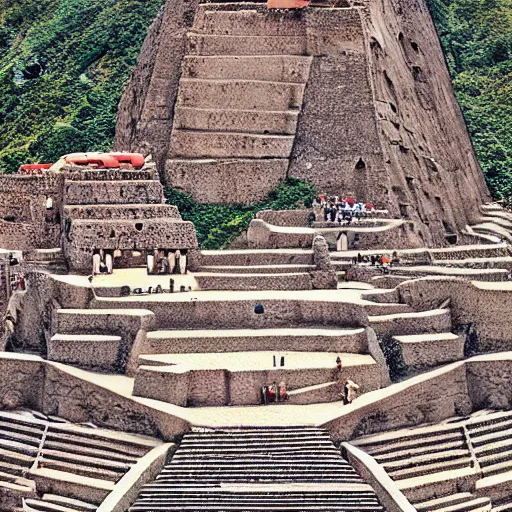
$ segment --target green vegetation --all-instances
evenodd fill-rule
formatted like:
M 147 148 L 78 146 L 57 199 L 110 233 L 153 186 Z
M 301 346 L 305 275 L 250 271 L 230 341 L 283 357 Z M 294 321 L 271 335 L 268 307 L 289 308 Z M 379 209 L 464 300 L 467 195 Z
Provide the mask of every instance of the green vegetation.
M 269 193 L 266 200 L 251 206 L 241 205 L 201 204 L 197 203 L 188 195 L 173 189 L 166 189 L 165 193 L 168 204 L 172 204 L 177 206 L 184 220 L 194 222 L 199 243 L 202 249 L 218 249 L 230 243 L 247 228 L 250 222 L 258 211 L 266 209 L 283 210 L 296 208 L 301 205 L 310 207 L 315 196 L 313 187 L 297 179 L 289 178 L 275 190 Z
M 0 129 L 0 172 L 13 172 L 23 163 L 54 161 L 63 154 L 74 151 L 107 150 L 112 145 L 117 107 L 125 82 L 134 66 L 148 27 L 164 0 L 0 0 Z
M 512 0 L 427 0 L 431 10 L 445 53 L 452 77 L 455 91 L 462 109 L 480 162 L 494 198 L 512 199 Z

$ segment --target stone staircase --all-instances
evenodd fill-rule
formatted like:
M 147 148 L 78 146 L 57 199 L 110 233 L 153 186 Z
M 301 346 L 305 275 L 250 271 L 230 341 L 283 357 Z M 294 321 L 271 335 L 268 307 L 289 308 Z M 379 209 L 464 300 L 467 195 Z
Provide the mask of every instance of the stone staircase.
M 313 252 L 309 250 L 253 250 L 201 251 L 200 263 L 194 276 L 202 290 L 307 290 L 312 288 L 310 272 L 315 271 L 316 267 L 313 263 Z
M 467 427 L 472 445 L 481 468 L 484 477 L 488 477 L 500 473 L 512 471 L 512 413 L 500 413 L 481 418 L 476 418 L 467 423 Z
M 60 309 L 56 313 L 52 330 L 53 335 L 48 343 L 47 358 L 51 360 L 103 372 L 118 373 L 125 373 L 130 353 L 132 347 L 140 335 L 145 335 L 146 331 L 154 328 L 154 318 L 150 310 L 125 308 L 123 309 Z
M 475 495 L 468 492 L 464 492 L 438 498 L 430 499 L 423 502 L 415 503 L 414 506 L 418 512 L 428 512 L 432 511 L 449 512 L 491 512 L 491 502 L 489 498 L 480 498 Z
M 406 373 L 422 370 L 463 359 L 465 338 L 452 332 L 452 324 L 451 313 L 449 309 L 436 309 L 424 311 L 402 311 L 373 315 L 370 309 L 369 314 L 370 325 L 385 344 L 391 345 L 392 355 L 387 364 L 391 366 L 398 364 L 397 354 L 393 349 L 393 344 L 398 351 Z M 382 305 L 393 306 L 393 301 L 398 300 L 397 294 L 393 289 L 388 292 L 370 292 L 361 296 L 370 300 L 375 300 Z M 391 342 L 387 338 L 392 337 Z
M 363 437 L 351 443 L 367 452 L 379 462 L 419 512 L 427 512 L 431 510 L 466 512 L 486 511 L 503 512 L 511 510 L 512 506 L 508 490 L 512 482 L 512 412 L 481 411 L 468 418 L 454 418 L 442 424 L 409 429 Z
M 95 510 L 114 487 L 115 483 L 143 456 L 153 448 L 159 445 L 159 441 L 132 435 L 70 424 L 58 418 L 49 419 L 44 415 L 27 411 L 0 412 L 0 490 L 2 497 L 11 494 L 10 502 L 15 510 L 20 508 L 22 498 L 25 502 L 25 510 L 66 512 Z
M 59 495 L 53 494 L 45 494 L 39 499 L 28 499 L 24 500 L 24 508 L 19 510 L 26 512 L 89 512 L 97 510 L 97 505 L 80 500 Z
M 342 457 L 325 431 L 317 428 L 289 427 L 283 428 L 270 427 L 266 428 L 229 429 L 191 432 L 185 435 L 177 451 L 154 482 L 145 486 L 129 512 L 141 512 L 182 510 L 211 512 L 229 511 L 238 512 L 255 511 L 330 511 L 334 512 L 383 511 L 374 492 Z
M 188 51 L 183 63 L 171 137 L 171 158 L 167 161 L 166 172 L 171 186 L 191 193 L 198 202 L 257 202 L 285 179 L 312 57 L 305 56 L 305 22 L 293 12 L 272 12 L 257 3 L 202 4 L 197 9 L 193 29 L 188 35 Z M 195 188 L 194 183 L 203 181 L 203 186 Z M 205 179 L 210 186 L 204 186 Z

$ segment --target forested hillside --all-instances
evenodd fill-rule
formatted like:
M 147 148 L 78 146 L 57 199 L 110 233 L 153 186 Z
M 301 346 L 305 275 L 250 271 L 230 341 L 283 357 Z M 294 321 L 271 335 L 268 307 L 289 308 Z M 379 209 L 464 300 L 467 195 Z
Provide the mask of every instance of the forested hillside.
M 20 163 L 36 161 L 53 161 L 64 152 L 92 149 L 107 150 L 112 142 L 117 105 L 124 84 L 135 62 L 147 29 L 164 0 L 0 0 L 0 172 L 14 171 Z M 459 101 L 461 105 L 481 163 L 494 197 L 512 197 L 512 0 L 428 0 L 443 44 Z
M 164 0 L 0 0 L 0 172 L 15 171 L 20 163 L 39 161 L 53 161 L 66 152 L 92 149 L 107 150 L 112 144 L 117 106 L 123 87 L 136 60 L 147 29 Z
M 427 0 L 434 18 L 450 70 L 456 95 L 461 106 L 480 162 L 492 194 L 496 198 L 512 198 L 512 0 Z

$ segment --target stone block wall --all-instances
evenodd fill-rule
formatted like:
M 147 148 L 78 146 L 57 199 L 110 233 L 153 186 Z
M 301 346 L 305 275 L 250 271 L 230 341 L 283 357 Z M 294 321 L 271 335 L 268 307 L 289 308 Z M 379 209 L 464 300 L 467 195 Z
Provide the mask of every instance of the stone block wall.
M 92 256 L 94 249 L 113 249 L 147 251 L 151 252 L 155 249 L 192 249 L 198 247 L 193 223 L 160 218 L 156 219 L 113 220 L 108 222 L 101 220 L 78 220 L 72 221 L 70 230 L 63 244 L 65 255 L 72 270 L 89 272 L 92 266 Z
M 153 205 L 127 205 L 68 205 L 64 207 L 64 215 L 76 220 L 82 219 L 89 220 L 122 220 L 171 218 L 181 220 L 177 207 L 163 204 Z
M 257 212 L 255 219 L 260 219 L 267 223 L 279 226 L 298 227 L 304 226 L 305 227 L 309 226 L 308 217 L 311 211 L 310 209 L 299 209 L 295 210 L 264 210 Z
M 478 338 L 478 350 L 483 352 L 507 351 L 512 349 L 510 334 L 512 330 L 512 294 L 506 284 L 494 283 L 490 284 L 484 283 L 471 282 L 455 278 L 424 278 L 399 284 L 398 289 L 402 302 L 407 302 L 416 309 L 427 309 L 431 306 L 436 307 L 444 301 L 450 298 L 450 308 L 454 327 L 472 324 L 476 330 Z
M 352 405 L 343 407 L 336 418 L 322 425 L 327 429 L 334 440 L 339 441 L 354 439 L 361 436 L 366 435 L 420 425 L 426 423 L 436 423 L 448 418 L 469 414 L 474 408 L 468 392 L 465 363 L 461 362 L 450 365 L 431 373 L 418 376 L 378 391 L 378 396 L 374 394 L 359 397 Z
M 194 329 L 217 328 L 263 328 L 286 327 L 305 325 L 335 325 L 347 328 L 366 326 L 368 322 L 368 317 L 363 306 L 346 302 L 311 300 L 278 299 L 254 300 L 199 300 L 193 301 L 189 299 L 174 302 L 151 300 L 143 300 L 127 298 L 120 301 L 99 299 L 92 301 L 91 307 L 104 309 L 121 308 L 143 308 L 151 310 L 156 315 L 157 329 Z M 264 314 L 255 314 L 254 309 L 259 302 L 264 306 Z
M 6 175 L 0 176 L 0 247 L 10 249 L 28 250 L 36 248 L 53 248 L 59 246 L 60 234 L 60 225 L 62 210 L 62 195 L 63 175 L 50 173 L 38 176 Z M 52 198 L 53 207 L 50 211 L 46 209 L 47 198 Z
M 163 203 L 163 191 L 159 181 L 67 181 L 65 185 L 65 200 L 67 204 L 79 205 L 84 204 L 159 204 Z

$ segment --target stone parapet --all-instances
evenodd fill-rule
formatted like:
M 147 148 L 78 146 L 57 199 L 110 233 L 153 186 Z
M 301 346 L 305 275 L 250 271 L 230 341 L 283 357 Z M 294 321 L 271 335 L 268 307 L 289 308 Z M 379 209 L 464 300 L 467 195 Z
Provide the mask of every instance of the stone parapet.
M 70 205 L 99 204 L 158 204 L 163 203 L 163 192 L 161 184 L 157 181 L 140 181 L 70 181 L 66 182 L 64 195 L 66 204 Z
M 64 208 L 64 215 L 74 220 L 130 220 L 153 219 L 176 219 L 181 220 L 181 217 L 176 206 L 160 204 L 139 204 L 121 205 L 117 204 L 111 205 L 87 204 L 89 205 L 66 205 Z

